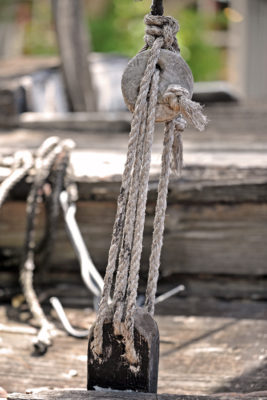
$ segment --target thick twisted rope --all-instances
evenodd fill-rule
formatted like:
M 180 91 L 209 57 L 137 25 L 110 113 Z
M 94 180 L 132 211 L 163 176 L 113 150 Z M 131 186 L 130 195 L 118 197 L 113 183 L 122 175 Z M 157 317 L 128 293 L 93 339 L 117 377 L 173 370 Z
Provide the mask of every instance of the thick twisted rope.
M 139 190 L 139 177 L 142 166 L 143 154 L 143 148 L 144 136 L 146 133 L 147 112 L 145 112 L 143 116 L 143 121 L 140 128 L 140 134 L 138 140 L 138 144 L 134 169 L 127 206 L 125 222 L 123 231 L 123 235 L 119 259 L 119 263 L 116 278 L 113 300 L 114 306 L 114 331 L 116 335 L 121 334 L 120 329 L 120 325 L 123 315 L 124 299 L 127 287 L 129 267 L 131 259 L 132 245 L 134 230 L 134 221 L 136 213 L 137 201 Z
M 152 79 L 147 121 L 147 134 L 145 138 L 144 149 L 144 156 L 143 167 L 141 173 L 135 225 L 134 237 L 133 244 L 129 277 L 128 282 L 127 298 L 125 322 L 125 335 L 126 353 L 128 361 L 133 364 L 138 362 L 134 346 L 134 314 L 136 307 L 136 301 L 139 277 L 140 262 L 142 250 L 144 224 L 145 222 L 145 214 L 147 198 L 150 167 L 155 120 L 155 115 L 156 109 L 159 78 L 159 71 L 156 71 Z
M 112 284 L 120 245 L 122 238 L 126 207 L 129 190 L 131 183 L 132 170 L 135 160 L 139 134 L 142 121 L 143 112 L 146 107 L 148 94 L 152 77 L 154 73 L 163 42 L 163 38 L 158 38 L 153 45 L 144 75 L 140 85 L 140 90 L 137 99 L 131 127 L 126 163 L 122 178 L 122 183 L 117 208 L 117 212 L 114 225 L 112 239 L 109 254 L 108 263 L 104 280 L 104 288 L 100 304 L 94 331 L 94 339 L 92 348 L 96 356 L 100 355 L 102 352 L 102 344 L 103 340 L 102 333 L 103 324 L 107 315 L 108 303 L 108 298 L 110 297 Z
M 103 342 L 103 323 L 113 315 L 114 334 L 123 336 L 125 347 L 125 356 L 133 368 L 138 368 L 138 358 L 134 346 L 134 317 L 136 309 L 136 303 L 143 238 L 152 147 L 156 114 L 156 110 L 160 73 L 156 68 L 162 47 L 171 51 L 179 51 L 176 34 L 180 30 L 177 21 L 170 17 L 156 16 L 150 14 L 145 17 L 146 29 L 145 40 L 146 44 L 143 50 L 150 49 L 147 65 L 141 82 L 133 116 L 129 141 L 127 156 L 117 208 L 104 284 L 104 289 L 93 333 L 92 351 L 96 357 L 101 357 Z M 171 169 L 177 173 L 181 172 L 183 155 L 182 140 L 182 133 L 186 125 L 185 118 L 201 130 L 206 122 L 199 105 L 189 99 L 189 92 L 180 86 L 171 85 L 165 94 L 164 100 L 171 108 L 180 113 L 176 119 L 166 124 L 165 129 L 161 171 L 158 189 L 158 196 L 156 208 L 145 307 L 150 314 L 154 314 L 154 306 L 163 237 L 165 213 L 167 204 L 168 183 Z M 112 305 L 108 304 L 116 271 L 116 277 Z
M 27 227 L 25 241 L 24 252 L 22 264 L 20 271 L 20 281 L 22 286 L 22 290 L 30 310 L 40 328 L 39 334 L 35 340 L 34 345 L 39 353 L 44 353 L 51 343 L 54 327 L 47 319 L 41 307 L 33 286 L 33 277 L 35 266 L 34 258 L 36 245 L 35 240 L 35 231 L 36 219 L 38 207 L 42 200 L 42 189 L 43 185 L 51 171 L 52 166 L 61 153 L 65 157 L 73 147 L 73 142 L 70 140 L 65 140 L 60 143 L 58 138 L 49 138 L 40 148 L 37 152 L 35 163 L 35 174 L 33 184 L 27 199 Z

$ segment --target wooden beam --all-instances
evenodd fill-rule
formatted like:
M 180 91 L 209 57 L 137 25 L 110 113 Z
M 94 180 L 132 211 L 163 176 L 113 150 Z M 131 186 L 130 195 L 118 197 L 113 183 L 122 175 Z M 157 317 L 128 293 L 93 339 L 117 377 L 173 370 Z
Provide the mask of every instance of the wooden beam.
M 167 395 L 169 394 L 158 395 L 142 393 L 132 393 L 108 391 L 88 391 L 80 389 L 55 389 L 55 390 L 36 392 L 29 394 L 21 394 L 15 393 L 8 396 L 7 400 L 71 400 L 143 400 L 267 400 L 267 391 L 263 392 L 258 392 L 246 394 L 236 393 L 210 395 L 206 396 L 198 395 L 194 396 L 180 395 Z

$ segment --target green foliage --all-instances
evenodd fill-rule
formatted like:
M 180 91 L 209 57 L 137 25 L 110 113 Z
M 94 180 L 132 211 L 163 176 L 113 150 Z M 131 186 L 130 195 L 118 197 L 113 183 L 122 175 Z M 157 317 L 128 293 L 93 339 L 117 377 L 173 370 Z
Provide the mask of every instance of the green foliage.
M 202 15 L 190 9 L 184 10 L 180 13 L 179 21 L 181 28 L 181 32 L 178 36 L 182 55 L 191 67 L 195 81 L 200 81 L 213 80 L 218 79 L 222 63 L 222 55 L 219 49 L 209 44 L 205 36 L 207 33 L 207 27 L 209 23 L 209 19 Z
M 122 0 L 113 0 L 105 14 L 101 18 L 89 20 L 89 28 L 91 32 L 93 49 L 94 51 L 105 52 L 114 52 L 123 54 L 132 57 L 143 47 L 144 26 L 143 19 L 144 14 L 148 12 L 149 6 L 147 2 L 132 2 L 130 7 L 128 1 Z M 220 50 L 210 45 L 206 40 L 207 28 L 212 25 L 218 25 L 224 22 L 220 15 L 218 21 L 212 20 L 198 13 L 192 9 L 184 9 L 179 12 L 179 15 L 173 15 L 178 19 L 181 26 L 181 31 L 178 35 L 179 44 L 181 48 L 181 52 L 183 56 L 189 64 L 191 68 L 196 81 L 219 79 L 222 65 L 222 54 Z
M 50 4 L 43 1 L 34 2 L 32 6 L 32 19 L 27 23 L 25 27 L 24 42 L 24 54 L 45 55 L 53 55 L 57 54 L 57 50 L 55 33 L 52 28 L 51 19 L 51 9 Z

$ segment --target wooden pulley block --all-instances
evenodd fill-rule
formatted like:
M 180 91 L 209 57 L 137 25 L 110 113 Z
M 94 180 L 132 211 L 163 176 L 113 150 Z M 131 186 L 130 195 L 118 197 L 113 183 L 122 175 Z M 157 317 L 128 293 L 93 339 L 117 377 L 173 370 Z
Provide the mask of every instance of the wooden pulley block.
M 94 356 L 92 349 L 94 326 L 90 329 L 88 351 L 88 374 L 87 389 L 92 390 L 99 388 L 110 388 L 114 390 L 130 390 L 140 392 L 157 393 L 159 353 L 159 334 L 157 325 L 152 316 L 142 309 L 138 308 L 135 313 L 134 334 L 134 340 L 135 348 L 138 359 L 137 365 L 130 365 L 125 355 L 125 347 L 123 337 L 114 335 L 114 328 L 111 317 L 106 320 L 103 327 L 103 353 L 99 358 Z
M 172 120 L 180 113 L 175 110 L 171 109 L 168 104 L 164 101 L 163 96 L 170 84 L 181 86 L 189 92 L 191 98 L 193 94 L 193 78 L 191 70 L 179 53 L 163 49 L 161 49 L 159 59 L 156 66 L 160 71 L 160 76 L 158 98 L 158 102 L 156 112 L 156 122 L 163 122 Z M 133 112 L 135 107 L 135 103 L 139 92 L 140 84 L 144 74 L 150 52 L 149 49 L 138 54 L 132 59 L 129 62 L 124 72 L 122 79 L 122 91 L 125 102 L 130 111 Z

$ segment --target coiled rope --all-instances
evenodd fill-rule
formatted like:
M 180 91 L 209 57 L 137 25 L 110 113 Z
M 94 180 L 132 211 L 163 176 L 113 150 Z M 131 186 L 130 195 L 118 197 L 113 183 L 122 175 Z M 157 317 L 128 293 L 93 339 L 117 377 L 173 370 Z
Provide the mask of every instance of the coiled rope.
M 179 52 L 176 34 L 179 30 L 179 26 L 176 20 L 171 17 L 149 15 L 145 16 L 146 29 L 145 46 L 141 51 L 150 49 L 148 61 L 140 85 L 140 89 L 136 102 L 132 121 L 125 167 L 122 177 L 122 182 L 120 191 L 104 283 L 104 288 L 94 329 L 94 337 L 92 348 L 95 357 L 101 358 L 103 342 L 103 323 L 113 314 L 114 335 L 122 335 L 125 343 L 125 355 L 129 363 L 134 367 L 139 363 L 134 346 L 134 316 L 137 307 L 136 303 L 143 238 L 151 156 L 156 115 L 156 109 L 160 75 L 160 71 L 156 68 L 161 49 L 167 49 L 173 52 Z M 153 315 L 163 238 L 165 214 L 167 203 L 168 184 L 171 169 L 179 175 L 182 167 L 182 133 L 186 126 L 186 122 L 193 124 L 198 130 L 203 130 L 207 122 L 200 105 L 190 100 L 188 91 L 181 86 L 171 85 L 167 90 L 164 96 L 164 101 L 172 109 L 181 112 L 176 119 L 165 123 L 165 127 L 161 170 L 158 188 L 158 195 L 156 207 L 145 304 L 146 311 Z M 113 281 L 115 281 L 112 303 L 110 306 L 108 300 L 111 296 Z

